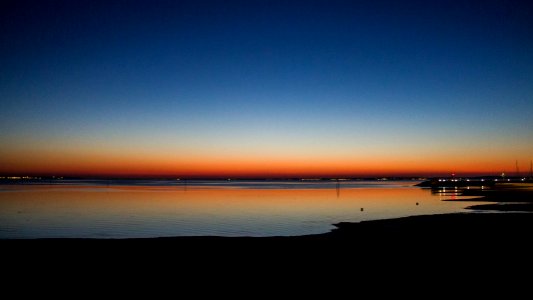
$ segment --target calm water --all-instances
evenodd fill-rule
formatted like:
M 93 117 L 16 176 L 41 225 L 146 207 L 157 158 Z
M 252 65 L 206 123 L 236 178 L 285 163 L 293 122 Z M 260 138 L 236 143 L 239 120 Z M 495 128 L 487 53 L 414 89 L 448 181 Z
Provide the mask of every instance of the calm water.
M 0 185 L 0 238 L 34 238 L 57 237 L 114 238 L 203 235 L 242 236 L 299 235 L 326 232 L 334 228 L 331 224 L 343 221 L 357 221 L 426 214 L 461 212 L 468 202 L 446 202 L 441 200 L 460 197 L 453 194 L 432 194 L 430 190 L 414 187 L 414 181 L 381 182 L 343 181 L 339 183 L 318 181 L 274 181 L 270 182 L 232 181 L 225 182 L 215 181 L 55 181 L 54 184 Z

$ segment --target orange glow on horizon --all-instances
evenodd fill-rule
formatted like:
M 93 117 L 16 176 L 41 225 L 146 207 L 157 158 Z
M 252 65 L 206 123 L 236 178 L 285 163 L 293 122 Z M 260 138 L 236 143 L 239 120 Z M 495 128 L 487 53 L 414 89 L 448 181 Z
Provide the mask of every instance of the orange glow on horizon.
M 369 176 L 430 176 L 436 174 L 447 174 L 454 172 L 461 174 L 497 174 L 504 170 L 512 171 L 513 164 L 506 161 L 500 162 L 491 161 L 490 158 L 476 158 L 452 157 L 445 159 L 429 156 L 417 158 L 413 157 L 396 158 L 390 157 L 308 157 L 245 157 L 241 158 L 233 157 L 210 156 L 170 157 L 158 155 L 135 155 L 126 153 L 122 155 L 97 155 L 93 153 L 87 153 L 76 155 L 61 153 L 36 154 L 26 153 L 19 153 L 15 155 L 5 156 L 0 168 L 0 173 L 5 175 L 20 174 L 74 176 L 132 176 L 211 177 L 342 177 Z
M 248 177 L 261 178 L 338 177 L 379 176 L 429 176 L 455 173 L 467 175 L 499 175 L 503 171 L 513 173 L 515 166 L 515 159 L 519 161 L 520 170 L 529 170 L 529 144 L 511 144 L 514 148 L 506 147 L 495 147 L 487 151 L 478 151 L 474 148 L 421 146 L 375 147 L 362 146 L 351 150 L 346 147 L 316 148 L 280 146 L 267 149 L 239 147 L 228 148 L 220 147 L 176 148 L 150 145 L 129 145 L 104 143 L 91 145 L 88 141 L 82 143 L 57 140 L 47 143 L 43 141 L 23 143 L 12 143 L 0 149 L 0 175 L 112 176 L 135 177 L 149 176 L 156 177 L 210 177 L 225 178 Z

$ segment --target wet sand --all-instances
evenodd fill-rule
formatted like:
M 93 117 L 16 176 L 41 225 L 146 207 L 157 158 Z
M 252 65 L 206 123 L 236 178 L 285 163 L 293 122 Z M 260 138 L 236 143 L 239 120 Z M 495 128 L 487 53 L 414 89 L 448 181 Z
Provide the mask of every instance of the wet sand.
M 487 204 L 482 204 L 469 206 L 465 209 L 476 210 L 484 210 L 504 212 L 509 212 L 513 211 L 518 212 L 533 212 L 533 184 L 528 183 L 520 184 L 512 183 L 510 184 L 500 184 L 490 189 L 485 190 L 473 189 L 466 189 L 462 191 L 462 196 L 477 197 L 477 198 L 465 200 L 444 200 L 447 201 L 455 201 L 459 202 L 466 201 L 473 202 L 471 201 L 490 202 Z

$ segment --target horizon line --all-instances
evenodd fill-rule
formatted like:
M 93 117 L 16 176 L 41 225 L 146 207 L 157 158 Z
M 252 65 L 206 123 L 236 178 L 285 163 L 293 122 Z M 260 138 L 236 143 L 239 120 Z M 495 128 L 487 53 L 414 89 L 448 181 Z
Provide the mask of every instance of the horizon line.
M 79 179 L 84 179 L 88 180 L 92 179 L 105 180 L 174 180 L 178 181 L 195 180 L 344 180 L 377 179 L 412 179 L 421 180 L 442 177 L 452 178 L 481 177 L 503 177 L 501 175 L 474 173 L 452 174 L 410 175 L 406 174 L 386 175 L 375 175 L 335 176 L 177 176 L 163 175 L 159 176 L 149 175 L 84 175 L 38 175 L 0 174 L 0 180 L 47 180 L 54 179 L 58 180 Z M 528 175 L 520 174 L 509 174 L 503 176 L 507 178 L 513 178 L 528 177 Z

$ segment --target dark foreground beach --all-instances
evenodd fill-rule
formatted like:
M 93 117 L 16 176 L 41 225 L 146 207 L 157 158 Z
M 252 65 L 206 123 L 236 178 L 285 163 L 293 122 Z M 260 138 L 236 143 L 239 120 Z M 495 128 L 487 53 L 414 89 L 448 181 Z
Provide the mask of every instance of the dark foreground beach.
M 66 282 L 69 287 L 77 286 L 80 291 L 107 293 L 109 286 L 122 294 L 149 287 L 150 293 L 171 290 L 180 293 L 191 288 L 194 295 L 221 293 L 254 295 L 268 292 L 287 296 L 287 289 L 299 295 L 325 290 L 329 294 L 358 295 L 362 292 L 403 294 L 424 293 L 424 297 L 443 292 L 458 294 L 459 286 L 463 295 L 466 289 L 478 296 L 484 293 L 503 292 L 506 296 L 521 295 L 528 291 L 531 267 L 533 216 L 526 208 L 531 207 L 531 190 L 512 188 L 484 191 L 469 191 L 465 193 L 491 206 L 472 207 L 472 212 L 451 214 L 428 215 L 353 223 L 338 223 L 333 231 L 324 234 L 288 237 L 175 237 L 140 239 L 57 239 L 1 240 L 0 245 L 4 260 L 5 272 L 15 284 L 29 277 L 32 283 L 52 281 L 53 294 L 70 289 L 60 288 Z M 509 206 L 523 211 L 507 212 Z M 125 280 L 126 285 L 116 285 Z M 423 288 L 433 290 L 428 294 Z
M 245 282 L 253 283 L 258 288 L 262 288 L 265 276 L 275 287 L 288 286 L 308 292 L 315 290 L 308 282 L 314 282 L 320 286 L 327 282 L 337 290 L 356 287 L 363 288 L 369 283 L 408 283 L 405 287 L 414 287 L 422 283 L 441 289 L 451 285 L 465 285 L 479 293 L 478 288 L 473 282 L 484 282 L 480 291 L 492 291 L 490 285 L 496 282 L 496 287 L 509 292 L 519 291 L 528 285 L 528 275 L 533 265 L 531 258 L 533 247 L 531 240 L 533 225 L 533 214 L 524 210 L 531 207 L 531 189 L 517 189 L 513 187 L 495 191 L 487 196 L 486 191 L 466 192 L 473 197 L 483 196 L 479 201 L 493 202 L 479 211 L 480 207 L 472 207 L 472 212 L 449 214 L 416 216 L 393 219 L 336 224 L 336 229 L 324 234 L 287 237 L 174 237 L 139 239 L 58 239 L 2 240 L 0 244 L 7 269 L 12 274 L 27 276 L 29 270 L 40 278 L 49 278 L 51 269 L 59 272 L 63 278 L 76 281 L 79 275 L 95 274 L 99 280 L 110 283 L 119 278 L 142 278 L 141 282 L 151 278 L 159 283 L 162 277 L 172 285 L 187 282 L 198 283 L 229 282 L 233 284 Z M 505 212 L 511 204 L 520 206 L 523 211 Z M 296 281 L 303 281 L 305 286 L 294 285 Z
M 343 287 L 355 286 L 364 287 L 364 282 L 407 282 L 411 284 L 430 283 L 439 287 L 443 282 L 458 284 L 470 283 L 469 288 L 476 289 L 472 282 L 482 281 L 486 284 L 496 280 L 498 288 L 516 286 L 512 291 L 525 287 L 529 277 L 519 274 L 528 274 L 533 266 L 531 258 L 533 247 L 531 231 L 533 227 L 533 213 L 463 213 L 453 214 L 417 216 L 395 219 L 336 224 L 337 229 L 325 234 L 289 237 L 267 237 L 263 238 L 241 237 L 170 237 L 166 238 L 109 240 L 99 239 L 67 239 L 13 240 L 0 242 L 4 257 L 9 258 L 6 264 L 14 272 L 27 272 L 24 270 L 38 270 L 43 278 L 49 275 L 47 270 L 60 270 L 61 274 L 90 274 L 88 270 L 109 281 L 126 276 L 137 278 L 149 278 L 163 274 L 166 279 L 175 282 L 177 277 L 196 282 L 254 282 L 261 285 L 259 278 L 267 277 L 272 282 L 284 283 L 292 286 L 295 280 L 311 281 L 322 286 L 326 281 L 334 287 L 343 282 Z M 307 286 L 304 291 L 311 292 L 311 287 Z M 482 291 L 488 291 L 486 286 Z

